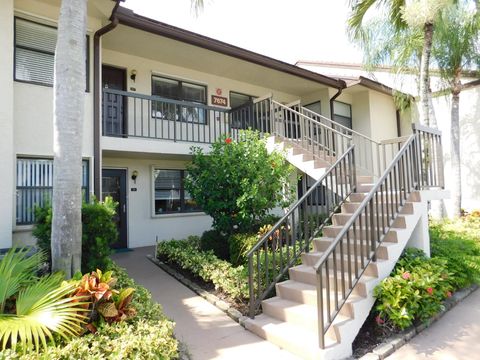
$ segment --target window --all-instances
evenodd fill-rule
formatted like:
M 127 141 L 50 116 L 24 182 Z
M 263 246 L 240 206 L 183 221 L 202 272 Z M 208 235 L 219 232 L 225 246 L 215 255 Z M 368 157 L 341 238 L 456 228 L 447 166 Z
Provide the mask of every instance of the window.
M 243 105 L 253 102 L 253 100 L 256 98 L 253 96 L 239 93 L 231 91 L 230 92 L 230 107 L 233 109 L 240 107 Z
M 189 193 L 184 188 L 184 180 L 187 172 L 183 170 L 167 170 L 154 168 L 153 172 L 154 188 L 154 210 L 156 215 L 168 213 L 176 213 L 202 211 L 191 197 Z
M 54 68 L 54 60 L 57 37 L 57 29 L 54 27 L 19 18 L 15 18 L 15 67 L 14 80 L 48 86 L 53 86 Z M 88 91 L 89 67 L 89 45 L 89 37 L 86 35 L 86 91 Z
M 243 94 L 231 91 L 230 94 L 230 100 L 232 128 L 241 129 L 255 128 L 254 125 L 254 119 L 255 117 L 253 103 L 254 97 L 250 95 Z
M 352 129 L 352 113 L 351 106 L 352 105 L 337 101 L 334 101 L 333 106 L 334 115 L 333 116 L 333 120 L 344 126 L 349 128 Z
M 17 192 L 16 203 L 16 221 L 17 225 L 22 225 L 31 224 L 35 222 L 34 212 L 35 206 L 43 206 L 51 200 L 53 185 L 53 159 L 48 159 L 18 158 L 16 168 L 16 188 Z M 84 160 L 82 164 L 82 187 L 85 201 L 88 201 L 89 189 L 89 165 L 88 160 Z
M 174 100 L 187 102 L 202 105 L 207 105 L 207 90 L 205 86 L 157 76 L 152 76 L 152 95 Z M 153 117 L 169 120 L 176 120 L 186 122 L 202 124 L 206 124 L 207 118 L 207 111 L 200 106 L 190 105 L 183 106 L 175 104 L 156 101 L 152 103 L 152 109 Z

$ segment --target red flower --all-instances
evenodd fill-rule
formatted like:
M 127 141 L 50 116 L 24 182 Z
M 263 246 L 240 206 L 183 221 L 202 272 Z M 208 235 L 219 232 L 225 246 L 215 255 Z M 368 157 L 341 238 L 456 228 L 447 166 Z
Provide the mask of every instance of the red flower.
M 230 138 L 226 138 L 225 141 L 226 144 L 231 144 L 232 143 L 232 139 Z
M 432 287 L 428 287 L 426 290 L 430 296 L 431 295 L 433 294 L 433 288 Z
M 402 274 L 402 278 L 405 280 L 409 280 L 411 278 L 411 274 L 409 272 L 405 272 Z
M 453 294 L 449 291 L 447 291 L 446 294 L 447 298 L 450 298 L 452 295 Z
M 379 316 L 381 315 L 377 315 L 375 318 L 376 323 L 379 325 L 381 325 L 385 323 L 385 321 Z

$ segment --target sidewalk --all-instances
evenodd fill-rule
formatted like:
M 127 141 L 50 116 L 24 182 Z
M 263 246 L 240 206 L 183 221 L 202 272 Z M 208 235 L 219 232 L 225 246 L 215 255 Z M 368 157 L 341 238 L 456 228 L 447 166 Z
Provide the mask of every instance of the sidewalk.
M 429 328 L 425 330 L 393 354 L 386 359 L 390 360 L 424 359 L 447 360 L 467 360 L 480 358 L 480 290 L 477 290 L 448 312 L 438 321 Z
M 145 247 L 129 252 L 115 254 L 111 257 L 122 267 L 126 268 L 130 276 L 134 278 L 137 282 L 150 290 L 154 300 L 162 304 L 165 314 L 176 322 L 175 334 L 178 339 L 187 345 L 188 351 L 191 356 L 192 360 L 215 359 L 234 359 L 249 360 L 260 359 L 293 360 L 298 358 L 285 351 L 247 331 L 224 313 L 173 278 L 147 259 L 145 255 L 153 253 L 154 247 Z

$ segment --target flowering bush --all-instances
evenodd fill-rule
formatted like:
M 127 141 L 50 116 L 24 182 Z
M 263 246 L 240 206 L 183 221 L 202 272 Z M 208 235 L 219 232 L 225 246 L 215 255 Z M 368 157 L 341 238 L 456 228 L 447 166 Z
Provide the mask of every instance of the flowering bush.
M 376 310 L 378 314 L 375 321 L 380 325 L 389 323 L 401 329 L 408 327 L 416 320 L 425 321 L 442 309 L 442 301 L 451 295 L 452 286 L 450 282 L 450 275 L 446 270 L 446 261 L 438 258 L 427 258 L 421 250 L 415 249 L 407 249 L 397 264 L 391 276 L 386 278 L 375 288 L 374 293 L 377 300 Z
M 258 132 L 248 130 L 240 132 L 238 141 L 228 137 L 223 137 L 213 144 L 209 154 L 204 154 L 201 148 L 192 148 L 193 159 L 191 164 L 188 168 L 188 176 L 185 182 L 185 188 L 208 215 L 213 218 L 213 227 L 222 233 L 229 234 L 236 232 L 249 232 L 273 208 L 290 204 L 293 187 L 289 187 L 289 178 L 292 168 L 287 162 L 281 153 L 277 152 L 268 153 L 266 146 L 266 138 L 260 136 Z M 285 189 L 290 189 L 286 194 Z

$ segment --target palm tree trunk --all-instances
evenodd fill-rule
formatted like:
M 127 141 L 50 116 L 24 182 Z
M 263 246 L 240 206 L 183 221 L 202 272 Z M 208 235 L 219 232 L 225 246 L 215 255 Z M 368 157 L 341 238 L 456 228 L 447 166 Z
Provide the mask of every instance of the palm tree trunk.
M 460 142 L 459 106 L 459 96 L 461 91 L 460 72 L 458 70 L 455 76 L 454 85 L 452 91 L 451 125 L 451 167 L 452 189 L 452 216 L 457 217 L 461 216 L 461 177 Z
M 82 195 L 81 190 L 82 168 L 82 135 L 84 116 L 84 103 L 86 83 L 85 64 L 86 18 L 87 0 L 62 0 L 59 19 L 57 43 L 55 57 L 54 88 L 54 174 L 52 203 L 53 207 L 52 234 L 51 248 L 52 252 L 52 271 L 64 271 L 67 278 L 71 277 L 74 273 L 81 270 L 81 239 L 82 235 L 81 214 Z
M 429 69 L 432 45 L 433 33 L 434 28 L 432 23 L 426 23 L 424 26 L 424 42 L 422 50 L 421 62 L 420 69 L 420 101 L 421 105 L 420 118 L 420 122 L 428 127 L 430 125 L 429 116 L 429 105 L 428 94 L 430 86 Z

